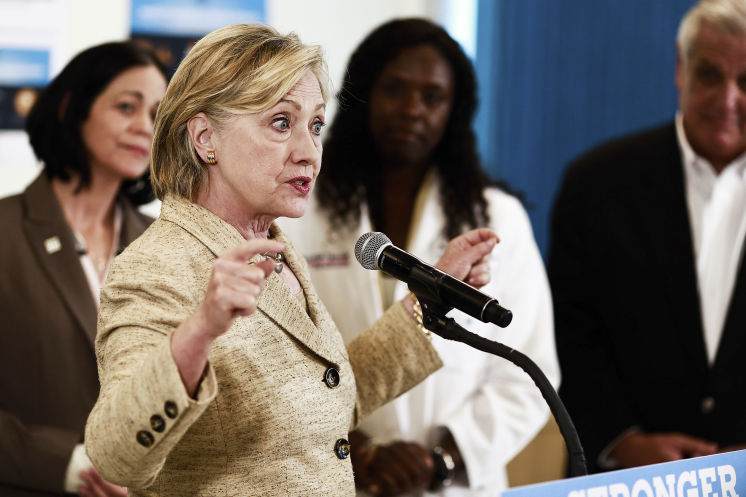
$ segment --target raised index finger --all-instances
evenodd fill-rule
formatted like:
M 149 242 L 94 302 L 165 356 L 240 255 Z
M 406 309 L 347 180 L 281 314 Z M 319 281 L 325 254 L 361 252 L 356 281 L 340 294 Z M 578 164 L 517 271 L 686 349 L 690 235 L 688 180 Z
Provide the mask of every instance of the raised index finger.
M 495 232 L 490 229 L 486 228 L 477 228 L 467 232 L 463 235 L 468 242 L 472 245 L 487 241 L 492 240 L 496 243 L 499 243 L 499 238 Z
M 221 258 L 238 262 L 247 262 L 256 255 L 268 252 L 281 252 L 284 248 L 284 244 L 275 240 L 267 239 L 253 239 L 245 241 L 238 245 L 227 250 L 221 254 Z

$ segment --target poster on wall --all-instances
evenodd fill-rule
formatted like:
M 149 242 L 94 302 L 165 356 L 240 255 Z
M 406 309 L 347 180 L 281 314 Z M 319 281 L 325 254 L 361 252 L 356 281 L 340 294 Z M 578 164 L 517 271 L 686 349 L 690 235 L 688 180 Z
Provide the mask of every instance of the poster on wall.
M 5 0 L 0 3 L 0 131 L 19 131 L 23 129 L 25 116 L 38 95 L 39 89 L 46 85 L 59 62 L 63 29 L 59 22 L 65 6 L 65 0 Z
M 66 14 L 70 0 L 0 0 L 0 197 L 21 191 L 39 173 L 39 165 L 34 155 L 25 132 L 25 117 L 42 89 L 61 68 L 65 61 L 63 45 L 67 31 Z
M 229 24 L 266 22 L 265 0 L 131 0 L 131 38 L 136 41 L 152 48 L 172 73 L 194 43 L 202 36 L 215 29 Z
M 25 118 L 37 97 L 39 90 L 47 84 L 50 71 L 50 50 L 6 48 L 0 47 L 0 130 L 23 129 Z

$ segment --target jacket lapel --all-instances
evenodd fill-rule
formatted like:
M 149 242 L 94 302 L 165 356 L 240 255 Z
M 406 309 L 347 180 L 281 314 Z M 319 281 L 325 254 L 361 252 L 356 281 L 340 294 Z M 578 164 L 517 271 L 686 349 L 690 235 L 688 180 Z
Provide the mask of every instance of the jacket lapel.
M 673 125 L 661 131 L 661 142 L 658 147 L 659 152 L 648 166 L 649 180 L 645 188 L 646 194 L 640 196 L 642 201 L 640 207 L 644 221 L 658 265 L 665 275 L 667 286 L 668 310 L 672 313 L 677 324 L 676 334 L 691 355 L 695 367 L 702 371 L 706 371 L 708 366 L 704 340 L 691 231 L 686 200 L 685 183 L 682 161 L 675 135 L 675 129 Z
M 295 272 L 309 299 L 309 313 L 318 327 L 322 328 L 311 298 L 317 291 L 324 298 L 324 305 L 318 304 L 324 316 L 331 314 L 335 316 L 334 325 L 345 342 L 350 342 L 384 313 L 380 283 L 382 272 L 363 269 L 355 259 L 354 252 L 354 245 L 361 235 L 373 230 L 364 203 L 358 225 L 353 228 L 329 222 L 325 212 L 318 206 L 317 198 L 313 194 L 303 218 L 297 219 L 280 218 L 277 223 L 282 229 L 284 238 L 298 242 L 302 249 L 303 268 L 307 268 L 313 283 L 309 294 L 303 270 Z M 353 295 L 355 302 L 354 311 L 346 299 Z M 291 267 L 295 268 L 295 263 L 291 261 Z
M 270 230 L 271 235 L 285 244 L 284 256 L 289 267 L 293 270 L 305 293 L 308 302 L 309 312 L 302 308 L 300 301 L 290 291 L 280 276 L 273 273 L 266 279 L 264 288 L 257 303 L 257 308 L 271 319 L 287 333 L 291 335 L 317 355 L 338 366 L 345 360 L 344 349 L 336 343 L 341 343 L 341 338 L 311 285 L 305 261 L 295 251 L 277 225 L 273 224 Z M 205 208 L 183 199 L 170 196 L 164 200 L 161 217 L 176 223 L 198 239 L 217 257 L 222 252 L 243 242 L 244 238 L 235 228 Z M 252 261 L 260 261 L 262 256 L 255 256 Z M 279 299 L 283 305 L 275 304 Z
M 285 245 L 284 254 L 287 264 L 294 272 L 305 294 L 308 310 L 302 308 L 301 304 L 297 297 L 292 294 L 280 276 L 274 273 L 267 279 L 264 292 L 258 302 L 258 308 L 280 325 L 284 329 L 318 355 L 333 363 L 339 367 L 346 359 L 345 349 L 340 347 L 341 338 L 331 318 L 314 289 L 309 278 L 309 272 L 304 259 L 294 249 L 289 241 L 275 223 L 270 230 L 272 237 L 281 242 Z M 278 291 L 288 304 L 284 306 L 270 305 L 262 297 Z
M 142 215 L 132 206 L 126 198 L 120 196 L 119 201 L 123 211 L 122 218 L 122 226 L 119 241 L 119 245 L 117 249 L 117 254 L 121 253 L 124 249 L 128 245 L 143 233 L 150 223 L 150 218 Z
M 714 368 L 729 367 L 743 360 L 741 356 L 744 350 L 746 339 L 746 303 L 746 265 L 743 260 L 746 240 L 743 240 L 741 248 L 741 258 L 724 325 L 714 364 Z
M 23 201 L 25 209 L 23 228 L 32 251 L 71 313 L 87 335 L 92 346 L 96 336 L 96 308 L 91 291 L 82 268 L 75 247 L 75 237 L 66 222 L 60 206 L 46 177 L 41 175 L 23 192 Z

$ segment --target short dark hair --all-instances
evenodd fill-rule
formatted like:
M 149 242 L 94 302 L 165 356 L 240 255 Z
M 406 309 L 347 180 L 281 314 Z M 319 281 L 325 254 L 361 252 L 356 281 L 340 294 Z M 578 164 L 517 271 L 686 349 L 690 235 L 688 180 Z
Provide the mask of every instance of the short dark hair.
M 80 188 L 90 185 L 90 168 L 87 150 L 81 135 L 81 127 L 88 117 L 94 101 L 116 77 L 130 68 L 142 66 L 154 66 L 167 78 L 166 69 L 153 52 L 130 41 L 107 43 L 88 48 L 74 57 L 40 94 L 26 119 L 26 130 L 36 157 L 43 162 L 43 170 L 47 177 L 69 181 L 71 171 L 80 176 Z M 139 179 L 124 181 L 121 190 L 136 206 L 154 199 L 148 178 L 144 177 Z
M 407 48 L 420 45 L 430 45 L 444 57 L 451 67 L 454 78 L 453 104 L 450 118 L 433 158 L 440 178 L 440 196 L 444 205 L 450 205 L 444 233 L 450 239 L 468 228 L 489 222 L 483 189 L 491 183 L 482 169 L 471 124 L 477 107 L 476 78 L 471 62 L 457 42 L 441 27 L 425 19 L 411 18 L 390 21 L 378 27 L 363 40 L 350 58 L 342 88 L 337 95 L 339 107 L 324 145 L 322 168 L 317 187 L 319 204 L 334 220 L 352 227 L 359 221 L 362 202 L 367 201 L 374 223 L 379 208 L 381 183 L 376 161 L 380 157 L 372 137 L 369 124 L 369 106 L 372 87 L 387 63 Z

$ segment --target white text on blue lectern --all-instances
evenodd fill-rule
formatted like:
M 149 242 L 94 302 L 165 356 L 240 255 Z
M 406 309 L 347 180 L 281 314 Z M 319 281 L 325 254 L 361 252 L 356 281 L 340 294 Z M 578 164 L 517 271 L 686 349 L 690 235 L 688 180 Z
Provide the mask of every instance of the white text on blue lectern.
M 622 482 L 569 491 L 568 497 L 740 497 L 736 490 L 736 471 L 732 465 L 727 464 L 660 476 L 654 476 L 650 479 L 639 478 L 631 485 Z

